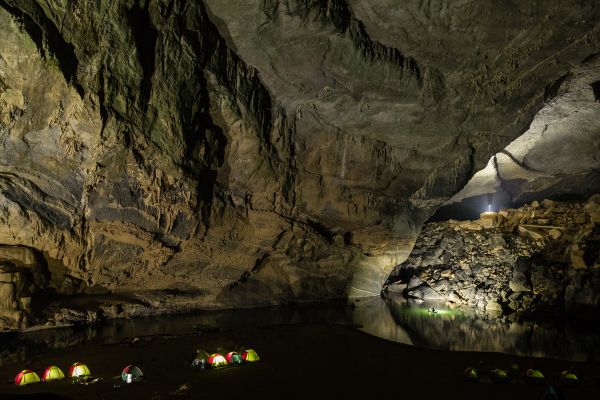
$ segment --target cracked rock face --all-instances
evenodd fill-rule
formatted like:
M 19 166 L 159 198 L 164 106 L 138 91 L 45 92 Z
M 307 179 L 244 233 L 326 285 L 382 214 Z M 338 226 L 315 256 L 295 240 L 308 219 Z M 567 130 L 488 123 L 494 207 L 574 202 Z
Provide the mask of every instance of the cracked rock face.
M 491 1 L 394 1 L 300 0 L 237 1 L 211 0 L 192 2 L 157 0 L 100 2 L 24 1 L 0 0 L 0 246 L 21 246 L 40 256 L 50 280 L 39 288 L 61 294 L 117 292 L 151 309 L 169 311 L 255 305 L 377 294 L 393 267 L 407 258 L 423 222 L 495 154 L 526 130 L 545 101 L 572 93 L 564 85 L 580 72 L 595 75 L 596 63 L 589 56 L 600 51 L 598 9 L 592 5 L 563 6 L 562 2 L 521 2 L 518 9 Z M 577 98 L 590 98 L 583 82 Z M 2 307 L 18 310 L 14 302 Z
M 461 214 L 476 215 L 491 205 L 492 209 L 510 205 L 518 206 L 536 199 L 551 198 L 586 199 L 600 189 L 600 99 L 596 91 L 600 81 L 600 59 L 595 54 L 569 73 L 561 84 L 555 97 L 546 103 L 534 119 L 526 132 L 492 157 L 485 168 L 477 172 L 465 187 L 448 201 L 438 212 L 439 217 Z
M 411 297 L 426 300 L 441 300 L 493 313 L 571 312 L 586 315 L 599 306 L 600 274 L 600 228 L 598 216 L 600 209 L 600 195 L 594 195 L 585 203 L 565 203 L 548 200 L 538 201 L 517 209 L 503 209 L 497 213 L 483 213 L 480 219 L 472 221 L 458 221 L 432 222 L 425 225 L 409 258 L 393 271 L 387 291 L 403 293 Z

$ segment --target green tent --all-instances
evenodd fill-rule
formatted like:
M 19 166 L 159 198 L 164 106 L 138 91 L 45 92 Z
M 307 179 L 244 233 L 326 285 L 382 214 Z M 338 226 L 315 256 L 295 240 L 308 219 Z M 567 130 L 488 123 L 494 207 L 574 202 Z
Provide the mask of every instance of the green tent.
M 477 382 L 478 380 L 478 374 L 476 369 L 471 367 L 467 367 L 463 373 L 462 376 L 465 382 Z
M 134 365 L 129 365 L 123 369 L 121 376 L 123 382 L 127 383 L 131 383 L 138 382 L 143 378 L 143 374 L 140 368 Z

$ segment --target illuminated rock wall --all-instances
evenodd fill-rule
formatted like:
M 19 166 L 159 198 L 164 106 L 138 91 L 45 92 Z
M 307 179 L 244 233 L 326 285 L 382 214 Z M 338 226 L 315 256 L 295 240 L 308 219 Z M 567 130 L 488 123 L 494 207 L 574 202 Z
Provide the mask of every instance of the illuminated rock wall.
M 237 1 L 211 0 L 192 2 L 158 0 L 113 2 L 0 0 L 0 246 L 24 246 L 42 255 L 49 279 L 47 291 L 63 294 L 112 294 L 110 317 L 133 305 L 155 312 L 259 305 L 378 294 L 391 269 L 407 258 L 423 222 L 497 152 L 521 134 L 571 70 L 600 48 L 597 9 L 589 5 L 562 7 L 560 2 L 526 2 L 518 9 L 492 1 L 443 2 L 347 1 Z

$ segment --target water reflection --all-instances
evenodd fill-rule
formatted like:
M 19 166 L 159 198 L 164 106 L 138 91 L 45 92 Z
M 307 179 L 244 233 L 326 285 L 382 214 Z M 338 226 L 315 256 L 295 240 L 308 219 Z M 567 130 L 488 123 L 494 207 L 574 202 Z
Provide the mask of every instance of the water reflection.
M 332 323 L 346 325 L 352 325 L 351 306 L 344 302 L 330 302 L 290 306 L 204 312 L 191 315 L 178 315 L 148 318 L 110 320 L 94 325 L 86 325 L 22 333 L 8 333 L 0 334 L 0 366 L 28 359 L 50 349 L 60 349 L 84 343 L 114 343 L 141 336 L 162 335 L 176 335 L 197 334 L 201 331 L 237 331 L 252 327 L 264 327 L 272 325 L 288 325 L 302 323 Z
M 112 343 L 149 335 L 177 335 L 196 334 L 200 331 L 237 331 L 249 328 L 306 323 L 330 323 L 348 325 L 356 325 L 359 329 L 372 335 L 401 343 L 429 348 L 454 351 L 474 351 L 495 352 L 538 357 L 547 357 L 577 361 L 600 361 L 600 328 L 597 323 L 580 324 L 561 322 L 515 322 L 478 315 L 468 310 L 449 309 L 442 304 L 408 302 L 400 296 L 386 299 L 376 298 L 364 299 L 347 304 L 342 302 L 309 304 L 283 307 L 207 312 L 192 315 L 168 316 L 157 318 L 124 319 L 107 321 L 100 324 L 23 333 L 0 334 L 0 365 L 18 362 L 53 349 L 64 348 L 84 343 Z M 437 312 L 427 311 L 434 306 Z
M 555 358 L 576 361 L 600 361 L 600 328 L 596 322 L 579 323 L 562 321 L 546 322 L 525 321 L 513 322 L 503 318 L 481 315 L 467 309 L 451 309 L 442 304 L 410 302 L 401 297 L 393 297 L 386 300 L 375 298 L 360 302 L 355 309 L 354 316 L 356 322 L 362 325 L 362 331 L 390 340 L 422 347 L 454 351 L 471 351 L 496 352 L 526 356 Z M 437 312 L 430 312 L 432 306 Z

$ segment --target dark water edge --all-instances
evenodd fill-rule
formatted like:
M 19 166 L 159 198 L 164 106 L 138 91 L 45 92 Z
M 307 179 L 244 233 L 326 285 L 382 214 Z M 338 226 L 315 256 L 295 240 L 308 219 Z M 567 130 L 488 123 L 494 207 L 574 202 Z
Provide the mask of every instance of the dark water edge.
M 366 333 L 395 342 L 436 350 L 491 352 L 574 361 L 600 361 L 600 323 L 590 321 L 569 321 L 547 320 L 511 321 L 504 317 L 485 316 L 468 309 L 451 309 L 442 304 L 410 302 L 401 297 L 380 298 L 375 297 L 343 302 L 329 302 L 249 309 L 201 312 L 194 314 L 144 318 L 107 320 L 93 325 L 85 325 L 31 332 L 0 334 L 0 366 L 21 362 L 48 351 L 84 344 L 112 344 L 130 341 L 134 338 L 150 336 L 172 336 L 195 335 L 204 332 L 242 332 L 246 329 L 250 329 L 281 325 L 308 324 L 320 323 L 353 326 Z M 436 313 L 427 312 L 430 307 L 436 307 Z

